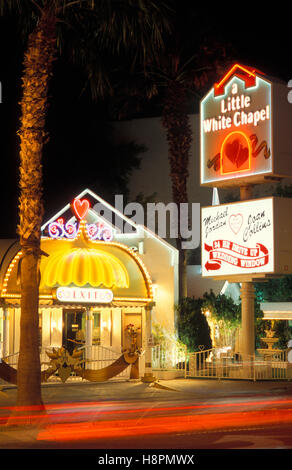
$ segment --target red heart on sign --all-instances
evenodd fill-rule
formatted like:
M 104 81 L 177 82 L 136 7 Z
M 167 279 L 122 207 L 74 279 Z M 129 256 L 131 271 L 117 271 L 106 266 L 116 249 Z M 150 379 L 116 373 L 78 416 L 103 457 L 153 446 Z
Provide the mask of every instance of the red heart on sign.
M 90 205 L 89 201 L 85 199 L 82 200 L 76 199 L 73 202 L 73 209 L 76 216 L 80 220 L 85 218 L 88 212 Z
M 227 157 L 232 163 L 236 165 L 237 168 L 240 168 L 245 162 L 248 158 L 249 154 L 248 152 L 248 148 L 243 146 L 239 139 L 235 139 L 232 143 L 226 143 L 226 146 L 225 153 Z
M 225 154 L 228 159 L 234 164 L 236 164 L 237 157 L 239 149 L 239 141 L 240 140 L 236 139 L 231 143 L 226 143 Z
M 251 169 L 251 149 L 250 140 L 243 132 L 239 131 L 234 131 L 227 135 L 224 140 L 221 147 L 220 157 L 221 167 L 221 174 L 235 173 Z

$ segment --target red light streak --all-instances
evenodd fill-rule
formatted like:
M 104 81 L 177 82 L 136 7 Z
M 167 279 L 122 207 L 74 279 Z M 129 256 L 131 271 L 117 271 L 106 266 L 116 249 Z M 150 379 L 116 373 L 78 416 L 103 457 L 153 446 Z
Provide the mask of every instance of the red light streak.
M 37 440 L 58 441 L 65 441 L 119 437 L 162 434 L 170 433 L 213 430 L 234 427 L 238 427 L 268 424 L 280 424 L 292 422 L 292 410 L 279 410 L 263 411 L 208 414 L 192 416 L 180 416 L 178 421 L 177 416 L 171 417 L 156 417 L 142 418 L 127 420 L 104 421 L 85 423 L 57 424 L 50 425 L 45 429 L 39 432 Z
M 99 413 L 109 414 L 118 413 L 131 413 L 151 411 L 172 411 L 197 409 L 204 408 L 202 409 L 214 408 L 237 407 L 245 406 L 272 405 L 283 405 L 292 404 L 292 399 L 284 399 L 280 400 L 269 400 L 247 401 L 243 401 L 235 403 L 225 403 L 203 404 L 199 404 L 180 406 L 153 407 L 125 409 L 118 409 L 117 406 L 128 406 L 130 403 L 120 402 L 76 402 L 61 404 L 51 404 L 45 405 L 45 410 L 49 411 L 52 410 L 57 410 L 77 408 L 116 407 L 112 410 L 98 410 Z M 7 406 L 5 407 L 0 407 L 0 410 L 4 410 L 35 411 L 41 410 L 44 408 L 37 406 L 21 407 Z
M 188 410 L 202 408 L 218 408 L 263 405 L 283 405 L 292 404 L 292 399 L 282 399 L 280 400 L 269 400 L 247 401 L 243 401 L 235 403 L 225 403 L 203 404 L 199 404 L 180 406 L 173 406 L 149 408 L 135 408 L 124 410 L 118 410 L 117 406 L 127 406 L 130 404 L 126 402 L 79 402 L 52 404 L 45 405 L 45 410 L 58 410 L 76 408 L 116 407 L 114 410 L 99 410 L 99 412 L 108 413 L 122 413 L 143 412 L 151 410 L 154 411 L 165 411 Z M 5 410 L 34 411 L 43 409 L 43 407 L 36 406 L 22 407 L 6 406 L 4 407 L 0 407 L 0 410 Z
M 251 411 L 208 413 L 210 409 L 234 408 L 250 406 L 285 405 L 291 405 L 292 400 L 285 399 L 283 400 L 271 400 L 249 401 L 237 403 L 201 404 L 182 406 L 175 406 L 151 408 L 113 409 L 99 409 L 101 408 L 113 406 L 113 403 L 79 403 L 48 405 L 46 409 L 52 412 L 58 412 L 39 415 L 21 415 L 13 417 L 21 424 L 22 420 L 32 419 L 31 421 L 41 418 L 47 422 L 47 426 L 39 435 L 39 440 L 67 440 L 97 438 L 123 435 L 146 434 L 154 434 L 192 430 L 213 429 L 229 426 L 241 426 L 259 424 L 292 422 L 292 409 L 287 409 Z M 176 411 L 182 412 L 173 416 L 140 417 L 139 413 L 175 412 Z M 128 415 L 136 413 L 136 418 L 107 420 L 98 419 L 104 416 L 117 415 Z M 198 415 L 185 415 L 183 412 L 202 408 L 208 412 Z M 59 413 L 58 410 L 71 410 L 73 406 L 78 409 L 86 408 L 88 410 Z M 69 420 L 83 417 L 82 421 L 68 423 Z M 33 410 L 37 407 L 22 407 L 22 411 Z M 8 417 L 1 416 L 0 421 L 6 422 Z M 65 417 L 66 422 L 60 423 L 57 422 Z M 0 409 L 13 409 L 13 407 L 1 407 Z

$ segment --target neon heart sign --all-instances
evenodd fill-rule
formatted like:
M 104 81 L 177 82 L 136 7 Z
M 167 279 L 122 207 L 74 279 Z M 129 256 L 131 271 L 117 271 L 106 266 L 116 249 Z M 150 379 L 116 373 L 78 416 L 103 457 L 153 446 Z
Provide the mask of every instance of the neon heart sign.
M 79 199 L 74 199 L 72 204 L 72 208 L 74 213 L 79 220 L 85 219 L 86 216 L 90 207 L 90 204 L 88 200 L 86 199 L 81 200 Z
M 243 132 L 235 131 L 227 135 L 222 145 L 220 155 L 220 166 L 221 174 L 233 173 L 234 172 L 249 170 L 251 165 L 251 144 L 249 139 Z

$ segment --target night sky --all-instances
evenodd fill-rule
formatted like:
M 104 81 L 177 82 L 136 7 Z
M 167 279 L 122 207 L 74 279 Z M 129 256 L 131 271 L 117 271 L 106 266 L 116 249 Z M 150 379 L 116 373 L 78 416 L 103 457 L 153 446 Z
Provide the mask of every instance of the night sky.
M 103 161 L 108 141 L 104 136 L 110 136 L 107 102 L 92 103 L 88 91 L 81 95 L 81 91 L 84 85 L 83 73 L 60 58 L 56 63 L 50 91 L 50 105 L 47 127 L 50 133 L 50 141 L 44 152 L 44 197 L 46 217 L 49 217 L 83 189 L 89 187 L 99 194 L 99 175 L 104 173 Z M 211 36 L 232 46 L 232 59 L 246 65 L 254 66 L 269 75 L 280 78 L 287 83 L 292 76 L 292 54 L 291 15 L 286 6 L 273 11 L 268 3 L 255 11 L 253 3 L 229 6 L 213 9 L 210 5 L 197 7 L 197 3 L 189 0 L 179 1 L 182 22 L 188 22 L 188 31 L 192 31 L 196 39 L 200 28 L 206 38 Z M 19 142 L 16 134 L 18 127 L 23 52 L 25 46 L 19 33 L 15 20 L 11 18 L 0 18 L 0 80 L 2 84 L 2 102 L 0 106 L 1 202 L 2 219 L 0 233 L 1 238 L 15 237 L 17 220 L 18 174 L 18 149 Z M 151 114 L 151 103 L 145 107 L 145 116 Z M 160 113 L 156 102 L 152 114 Z M 183 15 L 184 7 L 188 9 L 185 19 Z

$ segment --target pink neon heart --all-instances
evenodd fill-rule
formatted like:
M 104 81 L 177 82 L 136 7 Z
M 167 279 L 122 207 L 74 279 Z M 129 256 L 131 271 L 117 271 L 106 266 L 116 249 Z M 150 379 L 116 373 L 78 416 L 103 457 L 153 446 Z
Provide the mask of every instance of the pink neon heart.
M 88 212 L 90 205 L 89 201 L 85 199 L 82 200 L 76 199 L 73 202 L 73 209 L 78 219 L 80 219 L 80 220 L 85 218 Z
M 241 214 L 236 214 L 235 216 L 234 214 L 229 217 L 229 224 L 232 231 L 237 235 L 240 230 L 243 222 L 243 218 Z

